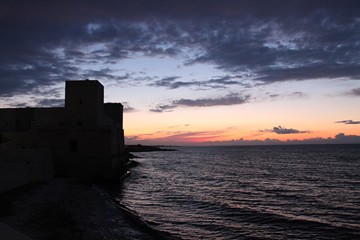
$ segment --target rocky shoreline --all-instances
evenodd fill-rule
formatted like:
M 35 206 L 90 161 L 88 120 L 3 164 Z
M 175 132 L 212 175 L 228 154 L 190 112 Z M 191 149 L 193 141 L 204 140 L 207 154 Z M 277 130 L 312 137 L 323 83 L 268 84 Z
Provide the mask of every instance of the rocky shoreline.
M 135 212 L 120 203 L 115 196 L 121 191 L 122 186 L 122 182 L 130 173 L 128 170 L 121 178 L 119 177 L 116 183 L 98 184 L 84 180 L 74 179 L 66 179 L 56 178 L 46 182 L 31 183 L 0 194 L 0 221 L 19 232 L 33 239 L 46 240 L 82 240 L 143 239 L 176 239 L 176 238 L 153 228 L 149 225 Z M 132 152 L 167 151 L 175 151 L 172 149 L 167 149 L 151 146 L 134 145 L 126 147 L 131 158 Z M 136 161 L 130 160 L 127 165 L 129 169 L 137 165 Z
M 9 226 L 33 239 L 50 240 L 71 239 L 75 240 L 90 239 L 88 240 L 129 239 L 172 239 L 172 237 L 167 235 L 152 228 L 134 212 L 117 202 L 101 187 L 75 180 L 56 179 L 47 183 L 36 184 L 32 184 L 8 192 L 0 196 L 0 202 L 2 207 L 0 215 L 0 220 Z

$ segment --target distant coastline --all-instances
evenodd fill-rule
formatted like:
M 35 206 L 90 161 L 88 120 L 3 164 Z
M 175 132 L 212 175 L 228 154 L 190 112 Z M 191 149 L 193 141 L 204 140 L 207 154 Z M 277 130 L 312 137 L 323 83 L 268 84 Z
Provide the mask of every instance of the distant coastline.
M 126 145 L 126 147 L 127 151 L 131 153 L 132 152 L 145 152 L 162 151 L 176 151 L 176 149 L 168 148 L 172 146 L 157 146 L 143 145 L 140 144 L 136 145 Z

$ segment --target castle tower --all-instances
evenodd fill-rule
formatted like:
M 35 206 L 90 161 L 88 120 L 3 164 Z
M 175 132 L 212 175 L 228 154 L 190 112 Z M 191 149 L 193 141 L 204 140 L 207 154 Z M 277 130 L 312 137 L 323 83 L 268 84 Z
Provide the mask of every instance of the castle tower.
M 65 107 L 68 121 L 71 121 L 71 125 L 75 124 L 77 126 L 89 126 L 100 125 L 103 123 L 104 109 L 104 87 L 99 81 L 95 80 L 88 80 L 84 81 L 66 81 L 65 92 Z

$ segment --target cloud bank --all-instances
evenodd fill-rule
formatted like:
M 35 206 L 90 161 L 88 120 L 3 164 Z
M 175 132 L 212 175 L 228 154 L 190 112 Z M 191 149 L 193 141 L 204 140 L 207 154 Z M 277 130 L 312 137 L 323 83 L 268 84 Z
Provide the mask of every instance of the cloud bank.
M 224 106 L 235 105 L 247 103 L 250 98 L 251 97 L 248 95 L 243 96 L 236 94 L 230 94 L 226 96 L 218 98 L 211 98 L 189 99 L 181 99 L 172 101 L 170 104 L 160 104 L 154 108 L 150 109 L 151 112 L 158 112 L 156 113 L 167 112 L 171 111 L 175 108 L 180 107 L 203 107 Z
M 272 139 L 268 138 L 263 140 L 255 140 L 237 139 L 226 141 L 219 141 L 213 140 L 220 134 L 223 132 L 209 131 L 211 132 L 195 132 L 175 133 L 166 137 L 158 138 L 155 137 L 150 139 L 143 138 L 143 135 L 139 136 L 130 136 L 126 137 L 126 144 L 147 144 L 164 145 L 205 146 L 236 146 L 259 145 L 281 145 L 304 144 L 360 144 L 360 136 L 356 135 L 347 135 L 343 133 L 338 133 L 335 137 L 331 138 L 310 138 L 302 140 L 287 140 L 283 141 L 276 139 Z
M 360 88 L 354 88 L 356 89 L 352 89 L 351 93 L 353 94 L 351 95 L 360 96 Z
M 243 76 L 239 75 L 229 76 L 231 75 L 225 75 L 227 76 L 213 78 L 208 80 L 202 81 L 195 80 L 185 81 L 179 81 L 180 76 L 168 77 L 161 79 L 149 84 L 149 86 L 160 87 L 164 87 L 168 89 L 176 89 L 186 87 L 193 87 L 203 89 L 213 89 L 224 88 L 228 86 L 232 86 L 236 85 L 241 86 L 248 86 L 248 84 L 244 83 L 242 80 Z
M 186 81 L 175 78 L 165 79 L 149 82 L 152 86 L 173 89 L 184 87 L 196 87 L 200 84 L 210 88 L 221 87 L 237 84 L 245 79 L 262 83 L 270 83 L 278 81 L 300 80 L 320 78 L 335 78 L 360 79 L 360 45 L 358 44 L 360 24 L 359 16 L 360 2 L 356 0 L 339 1 L 281 0 L 246 0 L 242 1 L 232 0 L 215 1 L 201 0 L 194 1 L 186 0 L 181 1 L 163 0 L 138 1 L 126 0 L 97 2 L 93 1 L 14 1 L 6 0 L 1 2 L 0 25 L 2 31 L 0 42 L 1 61 L 0 70 L 0 97 L 9 97 L 19 94 L 33 93 L 38 87 L 51 86 L 68 79 L 100 79 L 132 84 L 131 76 L 125 79 L 119 76 L 116 65 L 123 60 L 140 56 L 153 57 L 174 57 L 182 60 L 185 65 L 205 63 L 228 72 L 230 76 L 242 76 L 235 79 L 231 77 L 215 78 L 203 83 L 193 79 Z M 359 89 L 354 89 L 352 94 L 359 95 Z M 102 66 L 91 70 L 87 66 Z
M 346 120 L 342 120 L 344 121 L 338 121 L 334 123 L 338 123 L 349 124 L 351 125 L 356 124 L 360 124 L 360 121 Z
M 259 130 L 259 132 L 273 132 L 277 134 L 295 134 L 306 133 L 310 133 L 310 131 L 297 130 L 297 129 L 290 128 L 286 128 L 279 126 L 278 127 L 274 127 L 271 129 Z

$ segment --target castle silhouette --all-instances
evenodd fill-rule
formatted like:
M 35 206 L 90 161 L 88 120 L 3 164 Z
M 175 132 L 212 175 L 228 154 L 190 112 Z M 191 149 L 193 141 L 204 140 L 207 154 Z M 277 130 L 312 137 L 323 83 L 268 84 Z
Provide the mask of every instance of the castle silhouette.
M 124 151 L 123 108 L 121 103 L 104 103 L 104 87 L 98 80 L 80 80 L 78 81 L 66 81 L 65 88 L 65 107 L 47 108 L 14 108 L 0 109 L 0 131 L 2 135 L 3 143 L 1 144 L 0 163 L 3 169 L 2 175 L 16 174 L 16 164 L 23 168 L 22 164 L 32 165 L 32 170 L 28 167 L 29 174 L 35 175 L 31 171 L 40 171 L 36 168 L 42 168 L 42 173 L 48 171 L 59 177 L 70 177 L 92 179 L 98 177 L 105 179 L 112 179 L 125 169 L 126 157 Z M 42 161 L 40 165 L 36 163 L 41 157 Z M 4 173 L 6 166 L 10 172 Z M 17 175 L 25 174 L 20 171 Z

